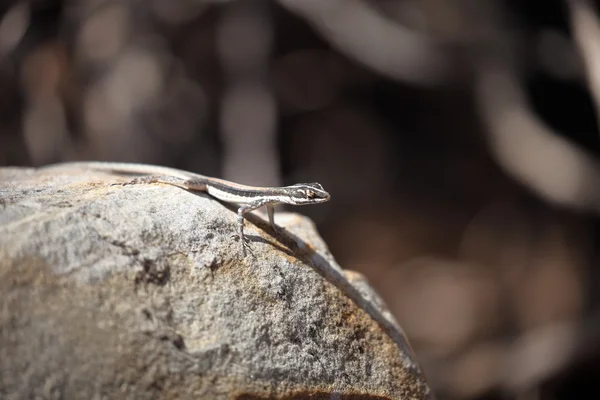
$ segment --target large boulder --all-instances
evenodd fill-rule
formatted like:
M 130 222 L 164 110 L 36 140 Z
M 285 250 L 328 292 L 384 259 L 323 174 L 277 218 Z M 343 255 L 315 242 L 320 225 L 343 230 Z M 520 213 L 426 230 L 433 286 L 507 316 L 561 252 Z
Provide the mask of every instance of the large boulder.
M 5 168 L 0 170 L 0 399 L 145 399 L 168 398 L 186 399 L 251 398 L 363 398 L 428 399 L 433 397 L 402 333 L 376 294 L 357 273 L 343 273 L 308 219 L 293 214 L 277 213 L 276 222 L 285 229 L 276 233 L 259 216 L 250 216 L 245 226 L 252 252 L 244 258 L 237 236 L 235 208 L 205 195 L 162 184 L 114 185 L 131 179 L 90 171 Z

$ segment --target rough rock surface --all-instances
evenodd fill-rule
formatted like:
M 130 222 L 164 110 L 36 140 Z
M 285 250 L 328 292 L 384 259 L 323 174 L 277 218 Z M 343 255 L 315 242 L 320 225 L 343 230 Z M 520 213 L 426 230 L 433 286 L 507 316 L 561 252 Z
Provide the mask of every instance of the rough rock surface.
M 244 259 L 235 232 L 236 218 L 232 208 L 206 196 L 162 184 L 112 185 L 130 179 L 76 169 L 63 172 L 5 167 L 0 174 L 0 399 L 47 398 L 120 399 L 319 398 L 424 399 L 433 397 L 401 332 L 374 292 L 357 274 L 346 274 L 337 266 L 310 221 L 294 214 L 276 214 L 276 222 L 286 230 L 275 234 L 261 218 L 252 215 L 246 227 L 253 253 Z

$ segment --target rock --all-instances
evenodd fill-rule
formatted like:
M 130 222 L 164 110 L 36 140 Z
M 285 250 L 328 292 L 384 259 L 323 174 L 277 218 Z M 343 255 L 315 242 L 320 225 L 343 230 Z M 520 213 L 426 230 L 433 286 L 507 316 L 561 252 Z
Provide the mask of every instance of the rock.
M 110 185 L 127 182 L 129 178 L 82 170 L 52 171 L 41 169 L 2 168 L 0 176 L 0 398 L 146 399 L 165 398 L 191 399 L 246 398 L 316 398 L 431 399 L 432 394 L 401 331 L 377 295 L 356 273 L 346 276 L 333 259 L 310 221 L 295 214 L 278 213 L 275 221 L 285 229 L 275 234 L 261 217 L 250 216 L 245 226 L 253 253 L 244 258 L 237 238 L 235 209 L 208 196 L 161 184 Z

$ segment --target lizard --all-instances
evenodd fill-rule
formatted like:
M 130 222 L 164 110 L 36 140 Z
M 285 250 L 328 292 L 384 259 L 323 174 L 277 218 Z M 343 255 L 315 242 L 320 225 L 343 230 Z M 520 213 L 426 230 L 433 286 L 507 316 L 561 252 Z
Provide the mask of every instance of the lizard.
M 182 188 L 187 190 L 204 192 L 213 197 L 224 202 L 237 205 L 237 233 L 242 244 L 243 255 L 247 256 L 248 241 L 244 234 L 244 215 L 265 205 L 267 211 L 269 222 L 275 231 L 279 230 L 274 221 L 275 204 L 285 204 L 297 206 L 323 203 L 330 200 L 330 194 L 318 183 L 299 183 L 288 186 L 278 187 L 264 187 L 244 185 L 218 178 L 211 177 L 174 168 L 147 164 L 95 161 L 86 161 L 84 162 L 71 162 L 46 166 L 45 169 L 54 168 L 80 168 L 116 174 L 144 175 L 126 184 L 151 183 L 162 183 Z

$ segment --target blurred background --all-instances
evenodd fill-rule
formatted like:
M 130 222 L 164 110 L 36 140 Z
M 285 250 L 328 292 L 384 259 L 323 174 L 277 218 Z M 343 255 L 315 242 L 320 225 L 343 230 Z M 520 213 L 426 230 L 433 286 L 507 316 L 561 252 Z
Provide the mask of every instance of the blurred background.
M 318 180 L 333 196 L 324 206 L 293 209 L 313 218 L 342 267 L 363 273 L 384 298 L 406 332 L 439 399 L 569 399 L 600 398 L 600 139 L 596 120 L 600 106 L 600 21 L 595 2 L 580 0 L 521 1 L 517 0 L 172 0 L 123 1 L 93 0 L 14 0 L 0 4 L 0 165 L 36 166 L 71 160 L 131 161 L 167 165 L 248 184 L 279 185 Z

